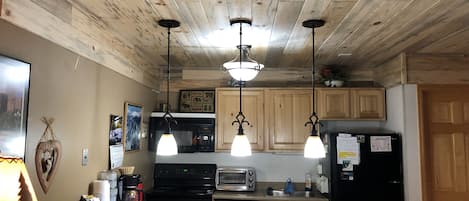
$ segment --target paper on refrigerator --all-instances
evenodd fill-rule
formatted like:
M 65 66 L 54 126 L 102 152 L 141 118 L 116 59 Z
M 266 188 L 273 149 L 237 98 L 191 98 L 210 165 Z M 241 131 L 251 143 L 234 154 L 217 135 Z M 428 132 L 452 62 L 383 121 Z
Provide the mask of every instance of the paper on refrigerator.
M 371 152 L 392 152 L 391 136 L 371 136 L 370 139 Z
M 357 141 L 357 137 L 347 136 L 337 136 L 337 164 L 341 164 L 350 163 L 354 165 L 359 165 L 360 161 L 360 145 Z

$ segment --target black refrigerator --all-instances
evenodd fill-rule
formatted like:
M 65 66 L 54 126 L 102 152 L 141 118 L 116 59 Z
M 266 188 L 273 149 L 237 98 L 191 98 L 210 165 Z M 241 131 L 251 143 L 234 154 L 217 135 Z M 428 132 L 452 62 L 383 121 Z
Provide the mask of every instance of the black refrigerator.
M 402 153 L 401 138 L 399 134 L 381 131 L 372 132 L 368 131 L 358 132 L 334 132 L 326 134 L 323 139 L 328 151 L 326 158 L 321 161 L 323 168 L 323 176 L 327 177 L 329 182 L 329 191 L 328 196 L 331 201 L 404 201 L 403 182 Z

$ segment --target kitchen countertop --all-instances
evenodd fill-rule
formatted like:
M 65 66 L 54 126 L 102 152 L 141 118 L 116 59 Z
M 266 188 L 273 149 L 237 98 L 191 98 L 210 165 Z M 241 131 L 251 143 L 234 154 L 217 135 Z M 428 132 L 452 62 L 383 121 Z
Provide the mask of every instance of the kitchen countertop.
M 283 186 L 283 183 L 275 182 L 274 183 L 270 182 L 256 182 L 256 191 L 252 192 L 242 192 L 220 191 L 216 191 L 213 195 L 213 201 L 220 200 L 273 200 L 296 201 L 328 201 L 328 199 L 316 191 L 311 193 L 310 197 L 283 196 L 272 196 L 266 195 L 266 189 L 270 186 L 277 190 L 278 188 Z M 295 189 L 300 190 L 304 190 L 304 184 L 299 184 L 295 183 Z

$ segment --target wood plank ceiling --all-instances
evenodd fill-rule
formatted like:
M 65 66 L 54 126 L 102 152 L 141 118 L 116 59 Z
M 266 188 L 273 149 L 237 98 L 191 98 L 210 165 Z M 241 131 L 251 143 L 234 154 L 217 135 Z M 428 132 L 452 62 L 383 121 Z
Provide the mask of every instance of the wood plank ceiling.
M 202 80 L 218 79 L 221 75 L 210 73 L 220 72 L 226 80 L 227 75 L 221 73 L 221 65 L 237 55 L 236 46 L 239 40 L 238 27 L 230 26 L 229 19 L 243 17 L 252 19 L 253 25 L 249 28 L 244 28 L 243 40 L 252 45 L 252 57 L 264 64 L 267 75 L 275 77 L 275 72 L 283 74 L 283 78 L 292 81 L 308 81 L 311 77 L 303 74 L 311 68 L 312 59 L 311 54 L 312 43 L 311 30 L 301 26 L 304 20 L 315 18 L 326 20 L 325 26 L 317 29 L 315 45 L 317 63 L 321 65 L 337 64 L 346 66 L 350 70 L 357 68 L 370 69 L 402 53 L 451 54 L 467 54 L 469 50 L 469 0 L 463 0 L 137 0 L 133 1 L 115 0 L 31 0 L 36 4 L 74 28 L 68 30 L 81 32 L 97 41 L 109 40 L 109 55 L 116 51 L 118 56 L 128 56 L 129 64 L 154 78 L 161 76 L 158 69 L 166 66 L 167 30 L 155 23 L 160 19 L 175 19 L 181 21 L 181 27 L 172 30 L 172 50 L 171 57 L 174 75 L 179 79 Z M 14 11 L 15 0 L 4 0 L 3 18 L 21 26 L 17 19 L 5 14 L 5 10 Z M 45 33 L 32 31 L 49 39 Z M 265 80 L 273 79 L 266 76 L 260 77 Z M 115 46 L 126 48 L 113 48 Z

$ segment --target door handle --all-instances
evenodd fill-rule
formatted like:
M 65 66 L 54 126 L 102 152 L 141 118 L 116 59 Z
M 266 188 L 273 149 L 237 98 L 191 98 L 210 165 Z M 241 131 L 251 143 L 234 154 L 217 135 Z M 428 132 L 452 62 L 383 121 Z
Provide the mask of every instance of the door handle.
M 400 184 L 401 182 L 402 181 L 394 180 L 390 180 L 392 181 L 388 181 L 388 183 L 393 184 Z

